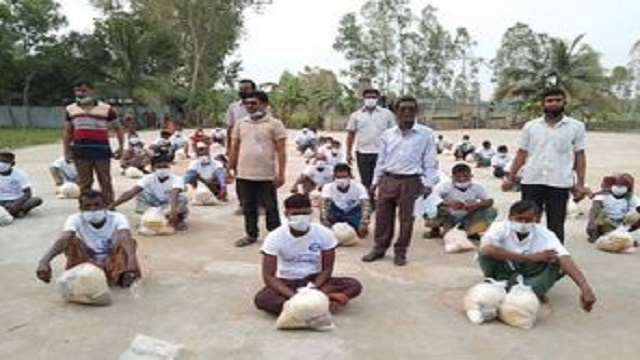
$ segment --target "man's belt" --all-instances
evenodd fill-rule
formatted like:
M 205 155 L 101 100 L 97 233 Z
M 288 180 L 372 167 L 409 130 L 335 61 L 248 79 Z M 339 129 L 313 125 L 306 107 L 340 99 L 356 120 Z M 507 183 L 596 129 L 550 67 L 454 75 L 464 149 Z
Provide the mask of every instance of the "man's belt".
M 417 174 L 395 174 L 387 172 L 385 172 L 384 175 L 386 177 L 390 177 L 396 179 L 403 179 L 417 178 L 421 177 Z

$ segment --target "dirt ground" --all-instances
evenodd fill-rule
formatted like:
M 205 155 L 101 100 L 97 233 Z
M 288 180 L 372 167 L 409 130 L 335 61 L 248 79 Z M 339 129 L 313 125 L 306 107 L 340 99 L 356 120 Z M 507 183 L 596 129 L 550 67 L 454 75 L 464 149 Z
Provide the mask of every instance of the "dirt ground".
M 304 331 L 282 332 L 274 330 L 275 319 L 256 310 L 252 304 L 253 295 L 261 286 L 258 246 L 237 249 L 232 242 L 242 235 L 242 218 L 234 215 L 235 203 L 212 208 L 192 208 L 189 231 L 171 237 L 139 238 L 139 252 L 144 279 L 132 290 L 115 290 L 113 306 L 99 308 L 64 303 L 52 285 L 44 285 L 35 278 L 36 262 L 56 237 L 67 216 L 76 210 L 76 201 L 55 199 L 46 166 L 60 154 L 61 146 L 57 144 L 17 150 L 17 165 L 30 173 L 36 194 L 45 198 L 45 204 L 28 217 L 0 230 L 0 283 L 4 288 L 0 295 L 0 359 L 117 359 L 138 333 L 181 344 L 185 348 L 184 359 L 516 359 L 640 359 L 640 324 L 638 317 L 640 254 L 616 255 L 599 252 L 585 241 L 585 218 L 570 220 L 566 223 L 568 248 L 589 279 L 599 299 L 592 313 L 586 314 L 578 307 L 578 291 L 569 279 L 562 280 L 550 293 L 550 303 L 544 306 L 538 324 L 530 331 L 518 330 L 497 322 L 481 326 L 471 325 L 463 314 L 462 299 L 465 289 L 482 279 L 472 253 L 446 256 L 437 241 L 422 239 L 422 223 L 417 221 L 407 267 L 394 267 L 390 258 L 371 264 L 361 263 L 360 258 L 371 246 L 371 238 L 356 248 L 339 249 L 336 274 L 358 277 L 364 284 L 364 293 L 344 311 L 334 317 L 337 327 L 334 331 L 321 333 Z M 626 170 L 639 175 L 640 159 L 637 135 L 624 134 L 589 133 L 588 180 L 593 186 L 604 173 Z M 502 219 L 509 204 L 517 198 L 517 193 L 501 193 L 488 170 L 477 170 L 474 177 L 492 190 Z M 508 144 L 513 151 L 517 135 L 515 131 L 477 130 L 468 132 L 474 144 L 488 138 L 495 144 Z M 280 199 L 284 198 L 293 180 L 304 166 L 289 141 L 288 182 L 281 190 Z M 118 193 L 135 183 L 116 174 L 114 162 L 115 185 Z M 140 218 L 133 213 L 134 201 L 120 208 L 134 224 Z M 447 172 L 452 163 L 452 156 L 441 156 L 441 168 Z M 445 136 L 457 142 L 463 131 L 445 132 Z M 55 274 L 59 275 L 63 258 L 55 262 Z M 336 135 L 343 141 L 345 133 Z

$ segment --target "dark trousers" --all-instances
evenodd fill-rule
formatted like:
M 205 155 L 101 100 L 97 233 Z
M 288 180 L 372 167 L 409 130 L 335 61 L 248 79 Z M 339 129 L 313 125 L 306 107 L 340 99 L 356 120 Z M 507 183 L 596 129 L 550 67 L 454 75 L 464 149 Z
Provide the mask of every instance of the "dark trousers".
M 564 244 L 564 225 L 566 218 L 566 210 L 570 192 L 568 188 L 559 188 L 543 185 L 535 185 L 521 184 L 521 196 L 522 200 L 530 200 L 535 202 L 545 213 L 547 221 L 547 228 L 556 234 L 559 240 Z
M 114 202 L 114 194 L 112 185 L 112 181 L 110 169 L 110 159 L 102 160 L 74 159 L 78 175 L 78 179 L 77 183 L 80 188 L 81 192 L 84 192 L 92 189 L 94 178 L 94 172 L 100 187 L 100 189 L 106 202 L 110 204 Z
M 266 286 L 257 293 L 254 299 L 255 306 L 259 309 L 278 316 L 282 312 L 283 304 L 288 300 L 274 289 Z M 332 277 L 322 286 L 321 290 L 326 294 L 333 293 L 344 293 L 350 300 L 356 297 L 362 292 L 362 285 L 358 280 L 347 277 Z M 302 279 L 289 280 L 287 279 L 280 279 L 287 287 L 293 290 L 304 287 L 316 277 L 315 275 Z
M 369 193 L 371 201 L 372 207 L 373 208 L 375 204 L 375 194 L 370 191 L 371 186 L 373 178 L 374 172 L 376 166 L 378 155 L 374 153 L 364 153 L 356 152 L 356 157 L 357 165 L 360 176 L 361 182 L 370 193 Z
M 277 199 L 277 191 L 273 181 L 260 181 L 241 179 L 236 179 L 236 187 L 240 203 L 242 206 L 244 217 L 246 235 L 250 238 L 257 239 L 259 234 L 258 221 L 258 208 L 259 204 L 265 206 L 266 214 L 266 226 L 268 231 L 272 231 L 281 225 L 278 208 Z
M 414 202 L 421 193 L 423 186 L 418 176 L 399 178 L 401 177 L 384 176 L 381 180 L 378 187 L 378 198 L 376 204 L 376 220 L 374 234 L 374 251 L 383 255 L 390 246 L 395 227 L 396 211 L 397 209 L 400 227 L 397 241 L 394 246 L 394 251 L 396 255 L 405 255 L 410 244 L 411 240 L 414 222 Z

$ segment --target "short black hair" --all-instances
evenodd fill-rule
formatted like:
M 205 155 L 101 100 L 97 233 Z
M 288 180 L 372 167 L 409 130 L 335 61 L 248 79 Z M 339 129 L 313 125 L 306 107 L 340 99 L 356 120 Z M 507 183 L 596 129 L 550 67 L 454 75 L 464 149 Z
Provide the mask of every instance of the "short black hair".
M 312 206 L 310 198 L 306 195 L 302 194 L 294 194 L 285 199 L 284 204 L 285 209 L 296 209 L 311 208 Z
M 86 200 L 91 200 L 99 198 L 104 203 L 106 202 L 105 198 L 102 192 L 95 190 L 90 189 L 83 192 L 82 192 L 78 198 L 78 203 L 81 204 Z
M 482 142 L 482 146 L 484 147 L 491 146 L 491 142 L 487 140 L 486 140 Z
M 76 81 L 75 81 L 73 86 L 76 87 L 80 87 L 85 86 L 90 89 L 95 89 L 95 86 L 93 82 L 86 79 L 81 79 Z
M 164 138 L 166 137 L 170 137 L 171 135 L 171 133 L 167 130 L 161 130 L 160 135 L 160 136 Z
M 458 164 L 457 164 L 452 167 L 452 174 L 465 173 L 471 173 L 471 168 L 469 165 L 462 163 Z
M 336 174 L 339 172 L 348 172 L 351 177 L 351 167 L 346 163 L 339 163 L 334 166 L 334 174 Z
M 509 212 L 509 216 L 517 215 L 532 211 L 539 216 L 541 211 L 539 206 L 533 201 L 529 200 L 520 200 L 511 205 Z
M 562 89 L 558 87 L 551 87 L 553 88 L 548 88 L 543 91 L 541 95 L 541 100 L 543 100 L 547 97 L 552 96 L 561 96 L 566 99 L 566 92 Z
M 377 96 L 380 97 L 380 91 L 377 89 L 372 88 L 368 88 L 363 90 L 362 95 L 364 97 L 367 95 L 372 94 Z
M 269 104 L 269 98 L 265 91 L 257 90 L 259 91 L 254 91 L 250 93 L 245 96 L 245 99 L 253 98 L 256 99 L 265 104 Z
M 251 85 L 253 91 L 255 91 L 257 90 L 257 86 L 255 82 L 253 80 L 247 79 L 240 79 L 238 83 L 240 84 L 247 83 Z
M 405 95 L 399 98 L 398 98 L 395 104 L 395 109 L 398 109 L 400 104 L 402 103 L 409 102 L 414 104 L 417 110 L 418 106 L 418 103 L 416 98 L 410 95 Z
M 154 167 L 158 164 L 161 163 L 169 163 L 169 165 L 172 161 L 170 157 L 167 154 L 163 153 L 158 153 L 160 154 L 156 154 L 151 160 L 151 166 Z
M 501 145 L 497 147 L 497 151 L 500 152 L 508 152 L 508 147 L 505 145 Z
M 14 162 L 15 160 L 15 155 L 11 150 L 5 149 L 1 149 L 0 152 L 0 157 L 5 158 L 10 161 Z
M 465 134 L 465 135 L 462 136 L 462 139 L 465 140 L 469 140 L 470 138 L 470 136 Z

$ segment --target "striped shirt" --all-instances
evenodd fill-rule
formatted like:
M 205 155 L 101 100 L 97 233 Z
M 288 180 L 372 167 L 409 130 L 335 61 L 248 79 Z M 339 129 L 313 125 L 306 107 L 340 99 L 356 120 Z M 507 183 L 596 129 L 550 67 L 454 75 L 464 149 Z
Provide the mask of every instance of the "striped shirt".
M 75 103 L 66 107 L 66 120 L 72 129 L 72 149 L 74 158 L 88 160 L 105 160 L 111 158 L 112 152 L 109 143 L 109 129 L 110 125 L 113 121 L 117 121 L 117 114 L 111 105 L 99 101 L 95 106 L 85 109 Z

